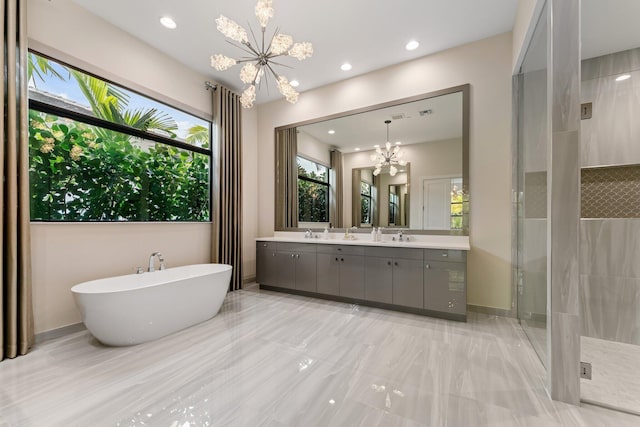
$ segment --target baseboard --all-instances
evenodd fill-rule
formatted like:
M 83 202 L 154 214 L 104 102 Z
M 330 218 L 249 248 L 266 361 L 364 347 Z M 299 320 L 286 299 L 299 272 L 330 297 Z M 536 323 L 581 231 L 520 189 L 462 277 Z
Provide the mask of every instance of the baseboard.
M 513 310 L 508 310 L 492 307 L 480 306 L 476 305 L 468 304 L 466 309 L 469 311 L 483 314 L 494 315 L 503 317 L 516 318 L 516 315 Z
M 35 344 L 40 344 L 50 340 L 58 338 L 74 333 L 82 331 L 87 329 L 83 323 L 77 323 L 75 324 L 69 325 L 62 327 L 39 333 L 35 334 Z
M 257 281 L 256 280 L 256 276 L 254 275 L 255 276 L 251 276 L 244 278 L 243 277 L 242 283 L 243 285 Z

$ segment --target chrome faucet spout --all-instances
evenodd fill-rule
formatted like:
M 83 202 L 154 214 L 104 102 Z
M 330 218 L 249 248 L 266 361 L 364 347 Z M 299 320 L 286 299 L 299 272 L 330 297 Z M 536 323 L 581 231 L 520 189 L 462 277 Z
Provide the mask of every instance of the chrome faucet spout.
M 157 257 L 160 262 L 160 270 L 164 270 L 165 268 L 163 255 L 159 252 L 155 252 L 150 255 L 149 262 L 148 271 L 151 272 L 155 272 L 154 259 L 157 255 Z

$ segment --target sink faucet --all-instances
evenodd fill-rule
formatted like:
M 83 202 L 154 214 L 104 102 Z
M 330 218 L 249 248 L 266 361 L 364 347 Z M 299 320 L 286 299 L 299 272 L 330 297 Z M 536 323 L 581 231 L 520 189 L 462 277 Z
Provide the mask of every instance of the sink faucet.
M 399 230 L 397 236 L 398 234 L 398 241 L 403 241 L 403 234 L 402 230 Z
M 154 262 L 154 257 L 156 257 L 157 255 L 159 262 L 160 260 L 160 265 L 159 269 L 162 270 L 166 269 L 165 268 L 164 261 L 162 254 L 159 252 L 155 252 L 150 255 L 148 271 L 150 272 L 154 272 L 155 271 Z
M 313 238 L 313 231 L 311 229 L 307 229 L 305 233 L 305 238 Z

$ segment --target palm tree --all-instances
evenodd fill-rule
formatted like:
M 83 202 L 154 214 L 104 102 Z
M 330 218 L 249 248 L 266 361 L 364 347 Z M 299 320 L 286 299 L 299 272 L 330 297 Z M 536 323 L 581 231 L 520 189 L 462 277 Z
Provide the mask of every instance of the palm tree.
M 78 71 L 62 66 L 68 75 L 74 78 L 87 101 L 94 115 L 99 118 L 144 131 L 159 131 L 172 138 L 176 138 L 177 123 L 169 115 L 154 108 L 128 110 L 129 96 L 125 91 L 118 87 Z M 41 57 L 29 52 L 28 71 L 29 81 L 35 76 L 44 81 L 44 76 L 53 76 L 65 81 L 68 80 L 56 70 L 47 58 Z M 105 133 L 110 131 L 95 129 L 100 133 Z M 36 84 L 35 77 L 32 84 Z

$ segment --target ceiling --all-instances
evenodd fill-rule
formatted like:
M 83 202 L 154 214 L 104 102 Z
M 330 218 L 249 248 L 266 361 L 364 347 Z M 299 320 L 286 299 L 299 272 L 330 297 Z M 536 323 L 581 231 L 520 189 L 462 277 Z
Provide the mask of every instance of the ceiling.
M 299 131 L 307 133 L 322 142 L 337 148 L 346 153 L 355 151 L 356 147 L 364 151 L 373 150 L 375 143 L 383 147 L 387 140 L 385 120 L 393 120 L 389 126 L 389 137 L 392 144 L 398 141 L 405 145 L 457 138 L 462 138 L 462 92 L 455 93 L 371 111 L 338 118 L 298 127 Z M 431 113 L 419 114 L 429 109 Z M 329 135 L 329 130 L 336 132 Z
M 282 69 L 282 74 L 301 83 L 297 90 L 301 92 L 463 44 L 511 31 L 519 0 L 397 0 L 393 1 L 365 0 L 273 0 L 275 13 L 266 31 L 273 31 L 277 25 L 283 33 L 292 35 L 295 41 L 307 41 L 313 44 L 314 56 L 301 62 L 293 58 L 284 58 L 283 62 L 295 69 Z M 215 28 L 215 20 L 221 13 L 246 28 L 249 23 L 255 32 L 259 27 L 253 12 L 256 0 L 108 0 L 73 0 L 79 5 L 213 80 L 239 91 L 243 88 L 238 76 L 238 67 L 220 73 L 210 67 L 210 55 L 220 53 L 233 57 L 241 56 L 240 51 L 229 44 Z M 272 83 L 258 92 L 257 103 L 266 102 L 281 97 Z M 169 30 L 160 25 L 159 18 L 165 15 L 171 16 L 177 23 L 176 30 Z M 421 44 L 415 51 L 406 51 L 404 45 L 413 38 Z M 353 67 L 351 71 L 342 71 L 339 65 L 348 61 Z
M 586 59 L 639 47 L 640 43 L 640 26 L 638 22 L 640 15 L 640 0 L 582 0 L 581 7 L 581 17 L 582 59 Z

